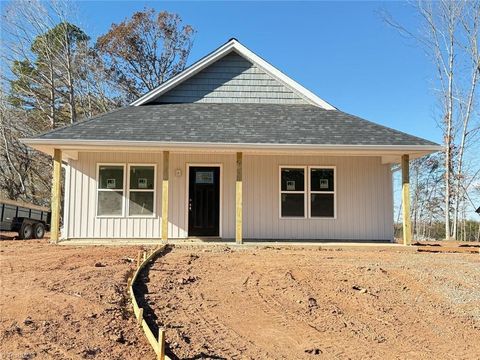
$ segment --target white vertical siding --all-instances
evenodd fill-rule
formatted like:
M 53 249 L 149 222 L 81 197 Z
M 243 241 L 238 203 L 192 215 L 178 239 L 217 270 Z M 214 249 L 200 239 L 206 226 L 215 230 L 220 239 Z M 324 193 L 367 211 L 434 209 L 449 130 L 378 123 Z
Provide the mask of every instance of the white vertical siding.
M 393 236 L 393 214 L 391 176 L 390 165 L 382 165 L 379 157 L 334 157 L 312 156 L 246 156 L 244 163 L 244 238 L 279 239 L 326 239 L 349 240 L 391 240 Z M 336 219 L 279 219 L 279 168 L 283 165 L 336 166 L 336 197 L 337 215 Z
M 79 153 L 79 160 L 71 160 L 66 168 L 65 211 L 64 215 L 65 223 L 63 234 L 63 238 L 161 238 L 161 183 L 162 153 L 151 153 L 139 154 L 118 152 L 120 153 Z M 97 163 L 115 163 L 136 164 L 140 163 L 157 164 L 156 203 L 156 212 L 154 218 L 134 218 L 124 217 L 96 218 Z M 169 238 L 186 238 L 188 227 L 186 212 L 186 191 L 187 163 L 198 164 L 222 164 L 222 220 L 221 229 L 223 237 L 230 238 L 234 237 L 235 186 L 236 166 L 235 155 L 201 155 L 172 153 L 170 157 L 169 212 Z M 181 177 L 175 176 L 175 169 L 181 169 Z
M 161 153 L 132 154 L 119 152 L 117 153 L 79 153 L 79 160 L 70 160 L 67 168 L 69 181 L 66 185 L 65 192 L 65 197 L 68 201 L 65 206 L 67 212 L 64 216 L 66 223 L 63 237 L 71 238 L 159 238 L 161 233 L 160 211 L 161 207 L 161 193 L 160 189 L 161 183 L 157 173 L 156 194 L 156 213 L 154 217 L 148 218 L 118 218 L 112 217 L 96 218 L 97 180 L 97 163 L 129 163 L 133 164 L 144 163 L 157 163 L 157 172 L 161 165 L 162 158 Z M 127 180 L 126 173 L 123 181 Z
M 244 183 L 243 187 L 244 201 L 244 238 L 259 239 L 327 239 L 350 240 L 391 240 L 393 236 L 393 197 L 390 165 L 382 165 L 379 157 L 272 156 L 246 155 L 244 159 Z M 161 181 L 162 153 L 120 153 L 80 153 L 78 161 L 70 160 L 66 170 L 65 209 L 63 238 L 161 238 Z M 96 171 L 98 163 L 157 163 L 156 212 L 154 218 L 96 218 Z M 337 219 L 279 219 L 279 170 L 280 165 L 330 165 L 336 167 L 336 193 Z M 221 236 L 226 239 L 235 238 L 235 197 L 236 163 L 234 154 L 202 154 L 170 153 L 169 217 L 169 238 L 186 238 L 188 229 L 186 206 L 187 190 L 187 164 L 222 164 L 221 185 Z M 178 168 L 181 172 L 181 177 L 174 174 Z

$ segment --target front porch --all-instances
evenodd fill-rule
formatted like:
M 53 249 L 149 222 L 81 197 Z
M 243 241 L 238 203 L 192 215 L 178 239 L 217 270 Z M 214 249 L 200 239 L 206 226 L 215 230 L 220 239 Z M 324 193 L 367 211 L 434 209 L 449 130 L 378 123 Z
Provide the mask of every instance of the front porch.
M 54 184 L 52 194 L 52 241 L 69 240 L 69 244 L 111 244 L 158 244 L 159 242 L 192 243 L 189 208 L 190 195 L 189 172 L 190 167 L 220 167 L 219 192 L 218 235 L 208 241 L 202 238 L 193 242 L 197 244 L 244 244 L 256 246 L 269 246 L 277 244 L 335 246 L 348 240 L 346 244 L 389 242 L 393 241 L 393 209 L 391 171 L 391 163 L 402 159 L 403 193 L 408 207 L 408 154 L 364 152 L 360 154 L 325 151 L 321 153 L 305 152 L 294 154 L 285 152 L 235 151 L 218 149 L 208 151 L 171 149 L 164 151 L 113 151 L 54 149 Z M 131 165 L 153 164 L 155 171 L 155 197 L 152 216 L 129 216 L 123 210 L 121 216 L 98 216 L 98 164 L 115 164 L 124 166 L 126 173 Z M 315 191 L 308 188 L 312 169 L 335 169 L 334 216 L 330 218 L 314 218 L 309 204 Z M 282 217 L 282 193 L 290 193 L 281 189 L 281 169 L 286 168 L 303 169 L 305 180 L 305 188 L 297 194 L 303 196 L 305 207 L 304 217 Z M 61 159 L 65 160 L 65 200 L 62 237 L 58 232 L 60 204 L 59 193 Z M 410 245 L 409 212 L 404 211 L 404 243 Z M 122 196 L 127 198 L 130 190 L 124 184 Z

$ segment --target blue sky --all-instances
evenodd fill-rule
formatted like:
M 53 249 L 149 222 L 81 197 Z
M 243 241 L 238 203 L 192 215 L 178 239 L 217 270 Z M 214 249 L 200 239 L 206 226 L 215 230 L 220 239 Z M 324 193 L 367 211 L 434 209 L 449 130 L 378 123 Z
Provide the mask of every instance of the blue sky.
M 189 24 L 197 30 L 189 64 L 234 37 L 266 60 L 325 100 L 342 110 L 381 124 L 414 134 L 441 143 L 441 133 L 437 127 L 433 115 L 435 111 L 435 98 L 431 90 L 431 80 L 434 75 L 429 60 L 421 49 L 412 41 L 404 38 L 382 20 L 379 11 L 384 8 L 403 24 L 416 29 L 416 19 L 409 5 L 403 2 L 256 2 L 110 1 L 86 1 L 77 3 L 79 25 L 94 38 L 108 31 L 112 23 L 118 23 L 137 11 L 146 7 L 178 13 Z

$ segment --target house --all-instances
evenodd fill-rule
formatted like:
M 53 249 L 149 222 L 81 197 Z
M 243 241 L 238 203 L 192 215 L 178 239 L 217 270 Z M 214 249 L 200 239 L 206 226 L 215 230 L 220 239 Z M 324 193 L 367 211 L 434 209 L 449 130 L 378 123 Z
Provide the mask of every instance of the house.
M 53 156 L 54 162 L 52 201 L 52 240 L 89 239 L 100 242 L 104 239 L 182 239 L 196 237 L 235 239 L 239 244 L 245 239 L 300 239 L 364 241 L 393 241 L 393 209 L 392 164 L 402 163 L 403 181 L 405 241 L 410 239 L 408 207 L 408 161 L 442 149 L 432 142 L 364 120 L 341 111 L 312 93 L 235 40 L 232 39 L 127 107 L 22 141 L 28 145 Z M 63 228 L 59 235 L 60 172 L 62 163 L 65 170 L 65 190 Z

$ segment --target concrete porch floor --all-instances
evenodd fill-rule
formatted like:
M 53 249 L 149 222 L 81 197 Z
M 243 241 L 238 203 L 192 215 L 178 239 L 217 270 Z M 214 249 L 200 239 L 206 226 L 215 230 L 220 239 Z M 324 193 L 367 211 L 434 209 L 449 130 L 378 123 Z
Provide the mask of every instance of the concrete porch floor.
M 339 249 L 362 250 L 372 250 L 414 252 L 417 250 L 417 246 L 406 246 L 402 244 L 394 243 L 386 241 L 345 241 L 323 240 L 300 240 L 294 239 L 290 240 L 258 239 L 244 240 L 244 244 L 236 244 L 234 240 L 213 238 L 189 238 L 187 239 L 169 239 L 166 243 L 158 239 L 84 239 L 62 240 L 57 244 L 65 246 L 156 246 L 166 244 L 177 246 L 196 246 L 200 247 L 219 246 L 227 246 L 233 248 L 265 248 L 269 247 L 276 248 L 307 248 L 330 249 L 334 250 Z

